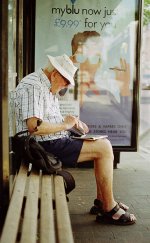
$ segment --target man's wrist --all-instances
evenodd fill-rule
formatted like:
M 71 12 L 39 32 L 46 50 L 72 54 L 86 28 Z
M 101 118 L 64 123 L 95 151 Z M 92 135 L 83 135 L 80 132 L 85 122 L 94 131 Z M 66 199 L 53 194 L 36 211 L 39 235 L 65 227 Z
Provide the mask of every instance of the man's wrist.
M 70 128 L 69 125 L 64 122 L 63 124 L 62 122 L 63 130 L 68 130 Z

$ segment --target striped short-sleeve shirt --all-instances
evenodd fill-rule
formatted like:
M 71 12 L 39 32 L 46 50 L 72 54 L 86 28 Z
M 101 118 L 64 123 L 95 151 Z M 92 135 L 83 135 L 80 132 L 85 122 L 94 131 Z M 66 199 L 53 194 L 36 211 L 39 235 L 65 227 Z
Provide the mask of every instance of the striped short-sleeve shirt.
M 36 117 L 42 120 L 53 124 L 60 123 L 64 120 L 60 112 L 58 100 L 58 98 L 50 92 L 50 82 L 47 77 L 42 70 L 43 69 L 39 69 L 39 70 L 35 72 L 30 74 L 23 78 L 16 88 L 15 93 L 15 105 L 16 127 L 16 132 L 27 130 L 26 119 L 33 117 Z M 54 134 L 50 134 L 46 135 L 36 136 L 36 140 L 39 141 L 44 141 L 56 139 L 68 136 L 68 132 L 66 131 L 62 131 Z

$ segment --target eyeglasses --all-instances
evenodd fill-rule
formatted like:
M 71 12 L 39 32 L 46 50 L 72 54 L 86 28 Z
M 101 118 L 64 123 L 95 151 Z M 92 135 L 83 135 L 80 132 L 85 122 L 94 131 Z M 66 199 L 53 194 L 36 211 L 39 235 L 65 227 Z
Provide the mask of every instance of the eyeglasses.
M 57 70 L 57 72 L 65 82 L 65 86 L 71 85 L 70 84 L 70 83 L 68 79 L 66 78 Z
M 76 57 L 76 61 L 80 63 L 84 63 L 88 58 L 88 61 L 92 64 L 100 64 L 101 60 L 101 59 L 100 55 L 90 56 L 84 55 L 79 53 L 74 55 Z

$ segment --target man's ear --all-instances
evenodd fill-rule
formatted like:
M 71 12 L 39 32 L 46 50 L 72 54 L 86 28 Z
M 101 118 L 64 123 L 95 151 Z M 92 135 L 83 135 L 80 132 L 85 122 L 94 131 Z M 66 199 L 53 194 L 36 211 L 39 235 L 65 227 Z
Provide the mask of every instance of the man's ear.
M 56 75 L 57 71 L 58 72 L 55 68 L 52 73 L 54 75 Z
M 51 81 L 54 81 L 56 73 L 58 72 L 56 71 L 58 70 L 54 69 L 51 74 Z

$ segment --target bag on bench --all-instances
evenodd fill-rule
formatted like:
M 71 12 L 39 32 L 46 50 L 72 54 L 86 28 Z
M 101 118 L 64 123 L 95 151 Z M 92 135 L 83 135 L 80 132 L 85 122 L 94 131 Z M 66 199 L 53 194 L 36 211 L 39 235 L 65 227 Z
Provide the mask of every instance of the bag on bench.
M 21 136 L 21 135 L 26 133 L 29 131 L 24 131 L 17 133 L 13 138 L 13 150 L 15 154 L 15 158 L 17 162 L 17 167 L 19 168 L 20 167 L 20 163 L 22 160 L 26 162 L 27 161 L 32 164 L 33 168 L 40 170 L 44 173 L 51 174 L 56 174 L 62 176 L 64 180 L 65 189 L 66 193 L 67 194 L 72 191 L 75 187 L 75 181 L 72 175 L 68 171 L 62 170 L 62 164 L 60 160 L 55 156 L 52 154 L 48 152 L 36 141 L 32 135 L 26 135 Z

